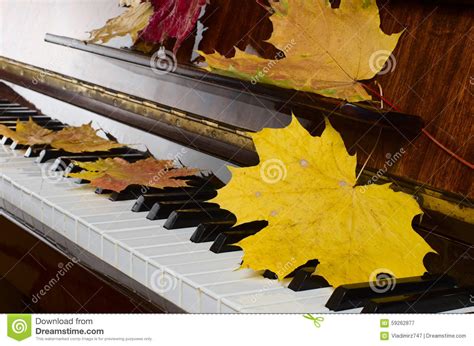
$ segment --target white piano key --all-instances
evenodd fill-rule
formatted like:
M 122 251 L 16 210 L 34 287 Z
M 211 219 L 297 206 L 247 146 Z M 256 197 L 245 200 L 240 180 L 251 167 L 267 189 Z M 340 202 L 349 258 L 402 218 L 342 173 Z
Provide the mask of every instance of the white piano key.
M 283 311 L 291 311 L 294 313 L 354 313 L 359 314 L 362 310 L 362 308 L 357 308 L 340 311 L 336 312 L 332 311 L 325 307 L 330 295 L 325 296 L 319 296 L 315 297 L 292 300 L 293 301 L 280 302 L 268 305 L 255 306 L 251 308 L 239 310 L 239 312 L 246 313 L 250 312 L 253 313 L 280 313 Z
M 82 208 L 82 206 L 78 209 L 74 208 L 74 205 L 69 205 L 68 210 L 72 212 L 79 217 L 86 216 L 90 216 L 102 214 L 108 214 L 126 212 L 131 210 L 131 204 L 127 201 L 119 202 L 114 202 L 114 204 L 105 203 L 100 206 Z M 107 201 L 111 203 L 113 202 Z
M 102 223 L 110 222 L 110 220 L 119 221 L 143 220 L 144 216 L 143 214 L 133 213 L 117 213 L 113 214 L 103 214 L 87 216 L 84 216 L 83 219 L 85 221 L 92 224 L 99 225 Z
M 77 244 L 81 246 L 85 249 L 89 249 L 89 227 L 82 221 L 77 219 L 76 224 L 76 240 Z
M 331 287 L 316 289 L 299 292 L 295 292 L 289 289 L 284 288 L 273 290 L 268 290 L 264 289 L 263 291 L 251 294 L 236 295 L 222 298 L 222 304 L 230 307 L 238 311 L 246 310 L 247 311 L 252 311 L 257 307 L 267 305 L 271 305 L 277 302 L 296 302 L 300 299 L 306 298 L 317 299 L 318 306 L 324 306 L 334 289 Z
M 132 254 L 131 265 L 132 277 L 139 282 L 144 285 L 147 286 L 147 281 L 146 270 L 147 264 L 145 260 L 139 256 L 135 255 L 137 254 Z
M 231 258 L 236 258 L 241 259 L 243 254 L 239 251 L 240 252 L 233 252 L 225 253 L 217 255 L 209 251 L 200 251 L 202 252 L 197 252 L 182 254 L 178 254 L 160 257 L 156 259 L 150 258 L 150 262 L 155 262 L 159 261 L 160 265 L 167 266 L 167 265 L 188 264 L 196 263 L 198 262 L 213 261 L 217 259 L 221 260 L 225 260 Z M 143 254 L 144 258 L 146 256 Z
M 181 254 L 187 254 L 195 252 L 204 252 L 202 251 L 208 252 L 209 248 L 209 244 L 197 244 L 189 242 L 190 243 L 184 243 L 173 245 L 167 245 L 157 246 L 149 248 L 140 249 L 140 253 L 151 258 L 155 258 L 157 261 L 159 264 L 159 259 L 156 258 L 164 256 L 174 255 Z
M 122 240 L 123 244 L 133 249 L 142 249 L 150 247 L 158 246 L 162 244 L 168 245 L 171 244 L 188 243 L 193 231 L 186 230 L 188 231 L 171 234 L 164 234 L 151 237 L 143 238 L 145 237 Z
M 122 240 L 131 239 L 139 237 L 149 237 L 157 235 L 161 233 L 161 230 L 159 226 L 150 226 L 145 228 L 137 229 L 133 229 L 117 231 L 116 232 L 112 231 L 105 232 L 101 230 L 101 233 L 110 234 L 117 242 Z
M 181 264 L 167 265 L 168 268 L 185 276 L 195 274 L 200 274 L 217 272 L 226 271 L 232 271 L 237 270 L 240 266 L 241 260 L 241 256 L 227 259 L 220 259 L 220 257 L 217 257 L 212 260 L 196 262 L 192 263 Z
M 98 222 L 94 223 L 97 227 L 104 231 L 113 230 L 113 231 L 131 229 L 136 229 L 160 225 L 160 223 L 152 221 L 142 217 L 143 218 L 132 220 L 115 220 L 112 216 L 109 221 L 105 220 L 102 222 Z M 128 210 L 128 213 L 123 213 L 126 215 L 134 214 Z
M 199 302 L 204 301 L 208 309 L 212 309 L 209 304 L 214 299 L 210 297 L 202 297 L 207 293 L 202 291 L 202 287 L 224 283 L 233 285 L 237 285 L 241 281 L 248 279 L 254 279 L 259 280 L 258 274 L 251 270 L 247 269 L 239 270 L 234 269 L 239 266 L 234 262 L 232 266 L 220 271 L 216 271 L 205 273 L 189 275 L 185 275 L 182 280 L 182 293 L 183 299 L 182 304 L 186 311 L 197 312 L 197 308 L 201 306 Z M 215 310 L 213 312 L 217 311 L 218 306 L 216 301 Z
M 260 277 L 250 279 L 242 280 L 235 282 L 225 283 L 206 286 L 201 287 L 200 293 L 201 312 L 207 313 L 214 312 L 219 312 L 221 309 L 221 301 L 227 297 L 246 295 L 252 295 L 256 297 L 265 293 L 265 294 L 275 290 L 286 290 L 281 283 L 274 280 L 270 280 L 259 276 Z

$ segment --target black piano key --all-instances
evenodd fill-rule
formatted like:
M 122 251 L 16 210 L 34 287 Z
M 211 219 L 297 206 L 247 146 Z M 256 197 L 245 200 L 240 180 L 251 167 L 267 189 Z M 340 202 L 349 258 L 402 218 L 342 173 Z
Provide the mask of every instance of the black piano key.
M 201 243 L 214 241 L 220 233 L 230 230 L 234 223 L 231 221 L 222 221 L 216 222 L 203 223 L 198 226 L 196 230 L 191 237 L 190 240 L 195 243 Z
M 330 287 L 330 285 L 322 276 L 316 275 L 312 275 L 315 269 L 311 268 L 305 268 L 296 272 L 293 278 L 288 287 L 290 289 L 297 292 L 302 291 L 321 288 L 326 287 Z
M 40 153 L 48 147 L 48 145 L 33 145 L 35 146 L 30 146 L 26 151 L 24 155 L 24 157 L 32 158 L 36 157 L 35 158 L 39 157 Z
M 0 144 L 3 145 L 11 145 L 13 142 L 14 141 L 10 138 L 6 136 L 3 136 L 1 140 L 0 139 Z
M 30 117 L 33 121 L 53 121 L 53 119 L 47 116 L 43 115 L 25 116 L 27 115 L 3 115 L 5 116 L 0 116 L 0 124 L 6 123 L 7 124 L 11 125 L 12 122 L 15 122 L 15 125 L 17 120 L 24 121 L 28 121 Z
M 187 188 L 183 188 L 165 189 L 162 191 L 155 193 L 149 193 L 144 194 L 138 198 L 136 202 L 132 208 L 132 211 L 137 212 L 143 212 L 151 210 L 155 203 L 169 201 L 176 201 L 199 200 L 204 201 L 209 200 L 217 196 L 217 191 L 208 189 L 197 188 L 193 187 L 189 187 Z
M 401 295 L 405 295 L 421 294 L 427 291 L 432 291 L 446 289 L 456 287 L 455 281 L 451 278 L 447 276 L 436 276 L 426 275 L 424 276 L 407 278 L 380 280 L 378 284 L 374 282 L 370 282 L 345 285 L 337 287 L 326 304 L 326 307 L 334 311 L 338 311 L 360 307 L 366 304 L 370 299 L 387 297 Z
M 284 278 L 290 278 L 295 277 L 295 274 L 301 270 L 306 271 L 314 272 L 315 269 L 319 262 L 317 259 L 313 259 L 308 261 L 304 264 L 298 267 Z M 278 275 L 273 272 L 269 270 L 265 270 L 263 274 L 264 277 L 272 280 L 276 280 L 278 279 Z
M 236 222 L 236 217 L 230 212 L 226 210 L 220 209 L 211 209 L 204 211 L 200 209 L 188 209 L 184 210 L 177 210 L 172 212 L 167 220 L 163 226 L 167 229 L 175 229 L 191 227 L 197 227 L 199 224 L 208 222 L 229 220 Z
M 45 149 L 41 150 L 36 160 L 37 163 L 44 163 L 50 160 L 55 159 L 61 156 L 63 156 L 69 154 L 69 153 L 63 150 L 58 149 L 54 149 L 48 148 L 49 149 Z
M 272 280 L 276 280 L 278 279 L 278 275 L 274 273 L 275 272 L 269 270 L 265 270 L 262 275 L 265 278 Z
M 213 203 L 209 203 L 202 201 L 173 201 L 159 202 L 155 204 L 147 215 L 147 219 L 152 220 L 164 219 L 168 218 L 173 211 L 183 209 L 205 209 L 203 210 L 212 209 L 218 209 L 220 205 Z
M 160 189 L 157 189 L 144 186 L 135 185 L 131 185 L 124 190 L 120 192 L 112 192 L 110 198 L 109 196 L 109 200 L 114 201 L 136 200 L 137 199 L 141 196 L 142 196 L 145 191 L 156 191 Z
M 111 194 L 113 191 L 102 188 L 96 188 L 95 190 L 95 194 L 103 195 L 107 194 Z
M 38 112 L 34 110 L 26 109 L 10 108 L 9 110 L 8 108 L 6 109 L 0 110 L 0 117 L 4 115 L 17 115 L 15 114 L 22 115 L 31 116 L 39 114 L 38 113 Z
M 438 291 L 429 291 L 425 293 L 420 293 L 412 295 L 403 295 L 381 298 L 375 298 L 369 301 L 362 310 L 362 313 L 440 313 L 474 306 L 474 287 L 467 288 L 456 288 Z
M 99 195 L 105 195 L 110 194 L 111 196 L 109 199 L 112 201 L 116 201 L 129 200 L 129 196 L 137 196 L 134 198 L 138 198 L 143 192 L 143 189 L 145 189 L 145 187 L 140 185 L 130 185 L 120 192 L 117 192 L 105 189 L 99 187 L 95 189 L 95 193 Z M 112 194 L 114 195 L 112 198 Z
M 197 176 L 193 176 L 188 179 L 188 186 L 204 187 L 212 189 L 219 189 L 225 186 L 225 184 L 218 178 L 213 174 L 206 174 L 202 176 L 195 175 Z
M 128 188 L 123 191 L 119 192 L 111 191 L 111 194 L 108 199 L 111 201 L 120 201 L 133 200 L 138 198 L 143 192 L 143 188 Z
M 210 251 L 216 253 L 222 253 L 234 251 L 239 251 L 242 249 L 234 244 L 250 236 L 254 235 L 268 225 L 268 221 L 256 221 L 250 223 L 242 224 L 234 227 L 227 231 L 225 231 L 219 234 L 210 248 Z
M 29 147 L 28 145 L 19 144 L 18 142 L 14 141 L 10 144 L 10 149 L 15 150 L 20 150 L 25 149 Z
M 237 251 L 241 251 L 242 249 L 238 246 L 233 244 L 239 241 L 238 238 L 241 238 L 237 235 L 232 236 L 226 233 L 228 232 L 224 232 L 219 234 L 216 239 L 213 243 L 210 248 L 210 251 L 217 254 L 222 253 Z M 246 237 L 244 235 L 242 239 Z
M 59 149 L 48 148 L 41 152 L 38 156 L 37 163 L 43 163 L 52 159 L 55 159 L 62 156 L 83 156 L 115 154 L 117 155 L 132 154 L 142 154 L 144 158 L 150 156 L 146 153 L 127 147 L 121 148 L 114 148 L 108 151 L 99 151 L 91 153 L 83 153 L 73 154 L 69 152 Z
M 58 126 L 63 125 L 64 127 L 64 124 L 59 121 L 55 120 L 52 120 L 48 118 L 40 118 L 38 119 L 33 119 L 33 120 L 36 124 L 40 126 L 48 129 L 57 127 Z M 9 128 L 14 129 L 16 128 L 17 122 L 16 120 L 8 120 L 4 121 L 0 120 L 0 124 L 1 124 Z

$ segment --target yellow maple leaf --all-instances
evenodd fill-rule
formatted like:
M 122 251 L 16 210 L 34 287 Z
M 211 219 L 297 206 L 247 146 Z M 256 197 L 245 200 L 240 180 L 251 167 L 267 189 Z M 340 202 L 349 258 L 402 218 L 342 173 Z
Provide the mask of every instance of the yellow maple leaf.
M 26 145 L 40 145 L 47 144 L 51 143 L 53 131 L 42 127 L 32 120 L 31 116 L 28 121 L 21 121 L 17 120 L 15 132 L 7 127 L 3 126 L 0 129 L 0 134 L 8 137 L 19 144 Z
M 107 21 L 105 25 L 102 28 L 96 29 L 90 32 L 90 37 L 89 42 L 97 43 L 98 42 L 106 43 L 113 38 L 123 36 L 130 34 L 133 44 L 137 41 L 140 30 L 141 31 L 147 26 L 153 13 L 153 7 L 151 3 L 147 1 L 147 2 L 138 3 L 137 1 L 130 1 L 125 3 L 129 8 L 122 14 Z
M 281 129 L 266 129 L 252 135 L 261 162 L 256 166 L 245 168 L 230 168 L 232 175 L 230 183 L 218 192 L 218 196 L 212 201 L 235 214 L 239 224 L 259 220 L 267 220 L 269 225 L 258 233 L 239 242 L 244 252 L 242 267 L 257 270 L 270 269 L 281 279 L 309 260 L 318 259 L 320 263 L 315 273 L 324 277 L 333 286 L 348 283 L 371 281 L 378 273 L 388 273 L 398 277 L 421 276 L 425 271 L 422 261 L 425 254 L 433 249 L 411 228 L 413 217 L 423 212 L 412 196 L 390 189 L 389 184 L 356 186 L 356 156 L 349 155 L 339 134 L 326 119 L 326 128 L 320 137 L 312 137 L 294 118 L 288 127 Z
M 279 60 L 269 60 L 237 50 L 235 57 L 228 59 L 217 53 L 207 55 L 200 52 L 205 58 L 208 65 L 208 70 L 225 75 L 234 76 L 247 80 L 275 85 L 281 87 L 313 92 L 326 96 L 343 99 L 353 102 L 372 99 L 358 81 L 370 79 L 381 70 L 397 44 L 400 34 L 387 35 L 381 31 L 378 8 L 375 0 L 342 0 L 339 9 L 333 9 L 328 0 L 270 0 L 274 13 L 270 18 L 274 28 L 272 36 L 268 41 L 285 53 L 286 57 Z
M 0 136 L 5 136 L 9 138 L 13 138 L 14 135 L 15 137 L 15 131 L 12 130 L 8 127 L 4 125 L 0 125 Z
M 68 127 L 54 133 L 50 142 L 50 145 L 54 148 L 64 150 L 71 153 L 91 152 L 102 151 L 108 151 L 111 149 L 124 147 L 124 145 L 101 137 L 97 135 L 97 130 L 93 129 L 90 122 L 79 127 Z

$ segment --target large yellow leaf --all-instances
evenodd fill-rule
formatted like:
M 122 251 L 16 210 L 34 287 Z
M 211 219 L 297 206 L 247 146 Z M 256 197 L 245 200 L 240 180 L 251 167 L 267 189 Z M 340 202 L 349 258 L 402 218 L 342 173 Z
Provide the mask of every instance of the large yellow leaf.
M 57 149 L 61 149 L 71 153 L 91 152 L 102 151 L 109 151 L 110 149 L 124 147 L 124 145 L 101 137 L 97 135 L 97 130 L 93 129 L 90 122 L 79 127 L 67 127 L 55 133 L 50 143 L 51 146 Z
M 206 59 L 209 70 L 224 75 L 235 76 L 247 80 L 275 85 L 281 87 L 313 92 L 326 96 L 354 101 L 370 100 L 370 96 L 357 81 L 370 79 L 381 70 L 397 44 L 400 34 L 387 35 L 381 31 L 378 8 L 375 0 L 342 0 L 339 9 L 332 9 L 329 0 L 270 0 L 274 13 L 270 18 L 273 24 L 274 30 L 269 42 L 284 52 L 287 57 L 280 60 L 268 60 L 237 50 L 234 58 L 228 59 L 217 53 L 208 55 L 201 53 Z
M 84 171 L 77 173 L 70 173 L 70 177 L 88 180 L 93 186 L 118 192 L 123 191 L 128 185 L 140 185 L 157 188 L 174 187 L 183 187 L 187 186 L 187 180 L 182 178 L 194 175 L 200 170 L 188 168 L 176 168 L 171 160 L 158 160 L 150 158 L 131 163 L 119 158 L 108 158 L 106 159 L 100 159 L 94 162 L 75 162 L 76 165 L 84 169 Z
M 324 276 L 333 287 L 344 283 L 365 282 L 373 278 L 379 273 L 389 273 L 401 277 L 421 275 L 426 272 L 421 259 L 432 249 L 412 228 L 411 223 L 414 216 L 423 213 L 412 196 L 391 190 L 389 185 L 356 186 L 356 157 L 348 154 L 341 137 L 328 121 L 321 137 L 313 137 L 294 119 L 285 129 L 266 129 L 252 135 L 260 160 L 259 165 L 247 168 L 230 168 L 232 175 L 230 183 L 220 191 L 213 201 L 236 215 L 239 224 L 257 220 L 267 220 L 270 224 L 255 235 L 249 237 L 238 243 L 244 251 L 242 267 L 257 270 L 271 269 L 281 279 L 298 267 L 313 259 L 320 260 L 315 273 Z
M 140 3 L 136 1 L 129 1 L 124 4 L 130 7 L 123 13 L 120 15 L 107 21 L 104 27 L 91 31 L 89 41 L 95 43 L 100 42 L 105 43 L 115 37 L 125 36 L 125 35 L 130 34 L 133 44 L 137 41 L 140 30 L 141 31 L 148 25 L 150 18 L 153 13 L 153 5 L 148 1 Z

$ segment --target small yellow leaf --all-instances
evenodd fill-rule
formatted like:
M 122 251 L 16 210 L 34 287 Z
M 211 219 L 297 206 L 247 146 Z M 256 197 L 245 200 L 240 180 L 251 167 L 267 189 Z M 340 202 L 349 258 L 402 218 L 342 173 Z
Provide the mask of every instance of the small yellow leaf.
M 4 125 L 0 125 L 0 136 L 4 136 L 9 138 L 13 138 L 15 135 L 15 131 L 11 130 L 11 129 Z
M 259 166 L 244 168 L 231 168 L 232 178 L 229 184 L 218 192 L 218 196 L 212 201 L 235 214 L 239 224 L 259 220 L 267 220 L 269 225 L 255 235 L 244 239 L 237 244 L 244 250 L 242 267 L 257 270 L 270 269 L 281 279 L 298 267 L 313 259 L 320 260 L 315 273 L 325 277 L 328 282 L 334 286 L 346 283 L 366 282 L 372 279 L 379 273 L 389 273 L 399 277 L 422 275 L 425 271 L 422 260 L 425 254 L 433 249 L 411 228 L 412 219 L 422 211 L 412 196 L 391 190 L 389 185 L 356 186 L 356 157 L 348 154 L 341 137 L 328 121 L 321 137 L 313 137 L 294 119 L 285 129 L 266 129 L 251 135 L 260 158 Z
M 274 30 L 269 42 L 284 52 L 286 57 L 279 60 L 268 60 L 237 50 L 234 58 L 228 59 L 217 53 L 208 55 L 200 52 L 205 58 L 210 71 L 255 82 L 275 85 L 280 87 L 313 92 L 329 97 L 344 99 L 353 102 L 371 99 L 358 81 L 370 79 L 382 69 L 397 44 L 400 34 L 387 35 L 381 31 L 378 8 L 375 0 L 342 0 L 339 9 L 332 9 L 330 1 L 324 0 L 290 0 L 278 1 L 270 0 L 274 13 L 270 18 L 273 24 Z
M 54 134 L 50 143 L 53 148 L 64 150 L 71 153 L 91 152 L 102 151 L 108 151 L 111 149 L 124 147 L 124 145 L 101 137 L 97 135 L 97 130 L 93 129 L 90 122 L 89 124 L 85 124 L 79 127 L 67 127 L 55 133 Z
M 126 3 L 129 7 L 125 12 L 118 16 L 107 21 L 104 27 L 91 31 L 89 42 L 97 43 L 100 42 L 105 43 L 115 37 L 125 36 L 125 35 L 130 34 L 133 44 L 137 41 L 140 30 L 141 31 L 147 26 L 153 13 L 153 5 L 149 2 L 136 3 L 138 1 L 130 1 Z
M 53 131 L 44 128 L 33 121 L 31 116 L 28 121 L 21 121 L 17 120 L 16 127 L 15 131 L 3 126 L 0 130 L 0 134 L 8 137 L 19 144 L 26 145 L 40 145 L 47 144 L 51 143 Z

